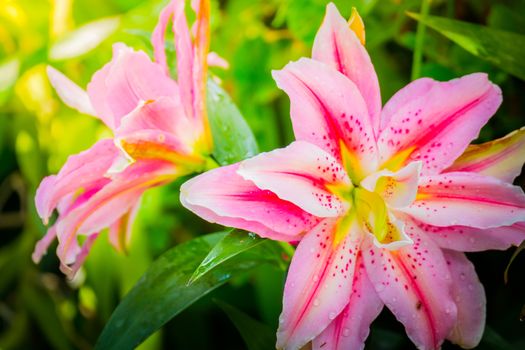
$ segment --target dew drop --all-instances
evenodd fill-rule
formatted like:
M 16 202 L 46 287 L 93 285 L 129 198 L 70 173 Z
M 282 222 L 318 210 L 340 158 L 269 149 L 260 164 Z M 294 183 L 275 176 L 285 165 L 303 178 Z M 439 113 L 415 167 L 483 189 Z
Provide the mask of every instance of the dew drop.
M 343 331 L 343 336 L 347 337 L 348 335 L 349 337 L 350 332 L 351 331 L 347 328 L 344 328 Z
M 335 319 L 336 315 L 336 313 L 334 312 L 330 312 L 329 315 L 329 319 L 331 320 Z
M 320 302 L 319 299 L 315 298 L 317 299 L 314 299 L 313 304 L 315 306 L 319 306 Z

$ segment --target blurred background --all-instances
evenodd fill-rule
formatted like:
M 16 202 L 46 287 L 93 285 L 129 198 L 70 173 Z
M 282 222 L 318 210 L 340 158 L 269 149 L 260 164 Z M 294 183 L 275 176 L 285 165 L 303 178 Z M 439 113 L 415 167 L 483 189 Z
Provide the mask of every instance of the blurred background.
M 151 54 L 150 35 L 165 0 L 0 0 L 0 349 L 90 349 L 119 301 L 156 258 L 167 249 L 192 238 L 219 229 L 196 218 L 179 205 L 178 183 L 147 191 L 136 224 L 128 255 L 117 255 L 104 236 L 98 239 L 84 267 L 74 281 L 67 281 L 59 271 L 53 246 L 40 265 L 34 265 L 30 258 L 35 242 L 46 232 L 34 209 L 34 193 L 42 177 L 58 171 L 68 156 L 88 148 L 98 139 L 111 136 L 110 131 L 96 119 L 80 114 L 64 105 L 51 88 L 45 73 L 46 65 L 53 65 L 84 88 L 93 73 L 110 59 L 112 43 L 120 41 Z M 315 33 L 321 22 L 327 0 L 214 0 L 212 4 L 212 49 L 230 62 L 230 70 L 214 71 L 249 123 L 262 151 L 284 146 L 292 140 L 288 99 L 275 85 L 269 73 L 302 56 L 309 56 Z M 422 3 L 418 0 L 342 0 L 336 2 L 343 15 L 348 16 L 353 5 L 357 7 L 366 24 L 367 47 L 377 70 L 384 102 L 416 75 L 446 80 L 476 71 L 486 72 L 503 90 L 504 104 L 482 132 L 479 142 L 500 137 L 525 124 L 525 72 L 493 59 L 495 54 L 506 56 L 506 49 L 516 53 L 515 43 L 505 42 L 500 46 L 485 43 L 496 53 L 478 51 L 474 55 L 430 27 L 420 39 L 416 39 L 417 22 L 405 12 L 420 12 Z M 280 310 L 285 271 L 271 266 L 262 266 L 247 275 L 239 277 L 202 299 L 180 314 L 142 345 L 140 349 L 246 349 L 243 339 L 226 313 L 224 303 L 275 330 Z M 486 289 L 488 300 L 487 328 L 479 349 L 525 349 L 525 325 L 520 319 L 525 301 L 525 254 L 518 255 L 510 268 L 506 285 L 502 276 L 515 249 L 507 251 L 469 254 Z M 469 0 L 436 0 L 429 3 L 429 14 L 482 25 L 525 36 L 525 1 Z M 386 311 L 373 324 L 367 349 L 412 349 L 401 325 Z M 413 52 L 418 40 L 423 64 L 413 73 Z M 456 348 L 446 343 L 444 349 Z

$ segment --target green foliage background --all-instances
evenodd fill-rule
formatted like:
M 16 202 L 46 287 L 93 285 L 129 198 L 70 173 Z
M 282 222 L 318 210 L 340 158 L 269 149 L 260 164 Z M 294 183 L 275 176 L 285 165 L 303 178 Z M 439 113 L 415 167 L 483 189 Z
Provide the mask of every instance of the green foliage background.
M 149 0 L 0 0 L 0 349 L 89 349 L 93 347 L 116 306 L 156 258 L 169 249 L 199 236 L 223 229 L 204 222 L 181 207 L 178 200 L 180 182 L 148 191 L 144 197 L 128 255 L 119 255 L 109 246 L 105 235 L 98 239 L 82 271 L 74 281 L 66 281 L 57 268 L 58 262 L 52 250 L 38 267 L 29 260 L 34 244 L 46 231 L 36 214 L 33 201 L 35 191 L 43 176 L 58 171 L 68 156 L 90 147 L 99 138 L 112 136 L 97 119 L 76 113 L 60 102 L 46 78 L 45 67 L 50 63 L 82 86 L 86 85 L 92 74 L 111 58 L 111 43 L 121 41 L 151 54 L 149 36 L 165 1 Z M 436 0 L 429 3 L 429 14 L 442 18 L 418 17 L 422 3 L 418 0 L 337 0 L 336 5 L 348 17 L 352 6 L 357 7 L 366 24 L 367 46 L 378 73 L 384 101 L 410 81 L 411 74 L 445 80 L 476 71 L 485 71 L 503 89 L 504 103 L 480 136 L 480 141 L 496 138 L 525 125 L 525 1 L 469 0 Z M 289 117 L 289 100 L 273 83 L 270 72 L 302 56 L 309 56 L 313 39 L 324 13 L 325 0 L 214 0 L 212 4 L 212 49 L 231 62 L 230 70 L 213 70 L 254 132 L 261 152 L 286 145 L 293 139 Z M 140 349 L 263 349 L 274 341 L 290 247 L 273 247 L 275 256 L 283 255 L 285 260 L 267 263 L 228 276 L 226 283 L 184 310 L 141 345 Z M 488 294 L 488 322 L 480 349 L 525 349 L 524 324 L 519 321 L 525 299 L 525 257 L 518 255 L 510 269 L 508 283 L 504 284 L 503 273 L 513 252 L 509 251 L 470 254 Z M 373 326 L 367 345 L 369 349 L 408 349 L 412 347 L 401 327 L 388 312 L 383 312 Z M 196 247 L 201 260 L 218 239 L 202 238 Z M 412 17 L 418 18 L 430 27 L 422 35 L 416 36 L 418 23 Z M 414 51 L 421 53 L 422 63 L 419 69 L 413 69 Z M 82 36 L 82 29 L 98 33 L 93 37 Z M 484 26 L 480 27 L 455 22 L 451 19 Z M 253 249 L 251 255 L 263 254 Z M 448 343 L 443 348 L 455 348 Z

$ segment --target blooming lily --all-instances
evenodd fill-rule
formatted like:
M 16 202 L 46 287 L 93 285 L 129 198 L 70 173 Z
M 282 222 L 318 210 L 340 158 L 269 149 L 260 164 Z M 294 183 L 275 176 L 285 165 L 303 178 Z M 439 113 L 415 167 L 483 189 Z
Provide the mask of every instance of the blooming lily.
M 102 229 L 109 227 L 110 242 L 119 250 L 125 249 L 141 196 L 146 189 L 166 183 L 186 174 L 206 169 L 210 166 L 212 141 L 206 115 L 205 92 L 209 39 L 209 0 L 193 1 L 196 18 L 192 34 L 186 20 L 184 0 L 171 1 L 163 10 L 152 37 L 155 59 L 154 63 L 143 51 L 136 51 L 122 44 L 114 44 L 113 59 L 93 76 L 85 91 L 55 69 L 49 67 L 48 72 L 51 83 L 66 104 L 84 113 L 99 117 L 114 133 L 114 139 L 101 139 L 89 149 L 69 158 L 59 173 L 45 178 L 37 189 L 36 206 L 38 213 L 46 224 L 55 209 L 59 212 L 58 218 L 35 248 L 33 259 L 37 263 L 54 239 L 58 239 L 57 253 L 64 273 L 72 277 L 82 264 L 92 244 Z M 172 17 L 177 59 L 178 82 L 170 77 L 164 49 L 165 31 Z M 78 241 L 78 235 L 87 236 L 81 247 Z M 211 59 L 218 61 L 216 54 Z
M 332 4 L 328 4 L 326 16 L 314 42 L 312 59 L 303 58 L 272 74 L 276 82 L 290 97 L 292 123 L 297 140 L 285 148 L 262 154 L 234 165 L 213 169 L 186 182 L 181 189 L 181 202 L 189 209 L 209 221 L 248 230 L 267 238 L 290 242 L 299 242 L 288 272 L 277 338 L 277 349 L 300 349 L 311 341 L 313 349 L 362 349 L 369 332 L 369 326 L 385 305 L 404 326 L 409 337 L 419 349 L 438 349 L 445 338 L 465 348 L 475 347 L 482 336 L 485 317 L 485 295 L 474 268 L 462 252 L 506 248 L 525 239 L 525 196 L 522 189 L 510 183 L 521 170 L 525 155 L 525 131 L 521 130 L 488 144 L 468 146 L 502 102 L 500 89 L 479 72 L 444 83 L 425 78 L 414 81 L 394 95 L 382 109 L 378 80 L 364 43 L 364 26 L 355 11 L 349 24 Z

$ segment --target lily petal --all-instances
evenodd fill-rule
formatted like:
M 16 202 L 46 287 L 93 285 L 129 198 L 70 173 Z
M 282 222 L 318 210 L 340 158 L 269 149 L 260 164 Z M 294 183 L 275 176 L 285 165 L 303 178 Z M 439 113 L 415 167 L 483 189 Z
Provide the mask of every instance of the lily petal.
M 75 248 L 77 244 L 76 239 L 78 234 L 91 235 L 109 226 L 128 211 L 137 202 L 144 191 L 151 187 L 162 184 L 173 179 L 173 165 L 157 161 L 144 161 L 134 164 L 121 173 L 115 175 L 111 182 L 106 185 L 88 199 L 65 214 L 56 223 L 57 237 L 59 241 L 57 253 L 68 275 L 74 273 L 73 268 L 79 253 Z
M 253 182 L 245 180 L 237 173 L 240 164 L 235 164 L 214 169 L 191 179 L 181 186 L 181 202 L 186 208 L 209 221 L 254 232 L 263 237 L 286 241 L 296 241 L 318 223 L 319 219 L 301 209 L 292 203 L 281 199 L 271 191 L 259 189 Z
M 422 175 L 429 175 L 435 174 L 451 165 L 463 152 L 471 141 L 476 138 L 481 128 L 495 112 L 501 103 L 501 92 L 499 88 L 488 80 L 486 74 L 476 73 L 446 82 L 433 81 L 430 88 L 428 79 L 418 85 L 424 86 L 421 92 L 410 90 L 411 94 L 400 92 L 403 96 L 396 98 L 399 104 L 398 109 L 394 109 L 391 103 L 389 110 L 392 115 L 385 117 L 389 121 L 378 138 L 378 145 L 381 155 L 381 161 L 392 170 L 408 162 L 418 160 L 423 161 Z
M 463 172 L 453 172 L 438 175 L 421 177 L 417 200 L 410 206 L 401 210 L 418 220 L 434 226 L 451 226 L 460 225 L 481 228 L 488 228 L 511 225 L 517 222 L 525 221 L 525 195 L 520 187 L 512 185 L 492 177 Z
M 140 206 L 140 201 L 138 201 L 129 211 L 122 216 L 114 223 L 109 227 L 109 239 L 110 243 L 114 246 L 117 251 L 122 252 L 126 252 L 128 246 L 130 242 L 133 224 L 139 208 Z
M 52 225 L 47 231 L 44 237 L 38 241 L 32 254 L 32 259 L 35 264 L 38 264 L 46 253 L 49 247 L 56 237 L 56 229 L 55 225 Z
M 369 244 L 367 248 L 363 248 L 363 255 L 368 275 L 379 297 L 404 326 L 409 337 L 419 349 L 438 349 L 444 340 L 450 333 L 455 323 L 457 309 L 450 292 L 451 284 L 451 276 L 441 250 L 429 239 L 414 232 L 409 232 L 415 244 L 407 246 L 395 251 L 376 248 L 373 244 Z
M 394 94 L 385 104 L 381 112 L 381 126 L 380 131 L 383 131 L 389 123 L 391 118 L 400 110 L 410 105 L 413 101 L 415 96 L 423 96 L 435 87 L 436 81 L 429 78 L 421 78 L 411 82 Z
M 418 221 L 414 219 L 407 219 L 407 225 L 411 225 L 413 229 L 428 235 L 437 245 L 443 248 L 464 252 L 474 252 L 490 250 L 505 250 L 512 246 L 517 246 L 525 240 L 525 222 L 516 223 L 510 226 L 504 226 L 486 229 L 482 229 L 465 226 L 453 226 L 441 227 L 429 225 Z
M 95 73 L 87 88 L 91 101 L 98 115 L 111 129 L 115 130 L 120 124 L 121 118 L 132 111 L 143 101 L 155 100 L 162 96 L 169 96 L 177 100 L 179 88 L 176 83 L 165 74 L 162 66 L 151 61 L 149 57 L 142 51 L 135 51 L 122 44 L 114 44 L 113 49 L 113 56 L 112 61 L 105 65 L 102 69 Z
M 326 10 L 326 14 L 323 22 L 315 38 L 312 53 L 312 58 L 327 64 L 348 77 L 358 88 L 367 106 L 373 128 L 377 135 L 380 121 L 379 117 L 381 109 L 381 99 L 378 79 L 369 55 L 357 36 L 350 28 L 349 24 L 341 15 L 333 3 L 328 3 Z
M 190 119 L 195 117 L 194 113 L 193 98 L 195 91 L 193 76 L 193 72 L 194 52 L 190 32 L 185 13 L 185 1 L 173 1 L 174 10 L 173 29 L 175 37 L 175 44 L 177 55 L 177 77 L 180 88 L 180 95 L 186 114 Z
M 291 116 L 296 139 L 313 143 L 331 154 L 337 159 L 350 164 L 343 164 L 350 177 L 355 177 L 359 180 L 365 177 L 377 166 L 377 148 L 373 128 L 368 115 L 368 111 L 362 96 L 353 82 L 337 71 L 318 61 L 303 58 L 296 62 L 290 63 L 282 70 L 272 72 L 278 86 L 289 95 L 291 103 Z
M 173 16 L 174 9 L 174 5 L 171 0 L 160 12 L 159 19 L 156 25 L 152 34 L 151 40 L 154 51 L 154 57 L 156 62 L 163 68 L 166 75 L 169 75 L 169 68 L 167 64 L 166 58 L 165 43 L 166 30 L 171 17 Z
M 348 303 L 352 289 L 357 254 L 361 243 L 361 233 L 357 224 L 353 224 L 345 238 L 335 246 L 333 241 L 336 219 L 324 219 L 301 240 L 293 257 L 286 282 L 283 299 L 283 309 L 280 319 L 277 334 L 277 348 L 291 350 L 299 349 L 320 334 L 343 310 Z
M 352 287 L 352 292 L 347 306 L 323 332 L 313 340 L 312 345 L 313 350 L 341 350 L 350 349 L 355 350 L 364 349 L 365 341 L 369 333 L 369 327 L 373 320 L 378 316 L 382 309 L 384 304 L 378 296 L 368 277 L 362 259 L 360 252 L 357 257 L 356 266 L 356 270 Z
M 47 66 L 47 74 L 51 84 L 64 103 L 70 107 L 77 110 L 82 113 L 87 115 L 96 116 L 96 112 L 92 105 L 87 92 L 72 81 L 62 73 L 51 66 Z
M 385 169 L 379 171 L 370 175 L 361 182 L 361 186 L 369 191 L 378 193 L 391 208 L 402 208 L 412 204 L 416 197 L 418 187 L 419 175 L 421 171 L 422 165 L 420 161 L 416 162 L 412 162 L 401 169 L 395 172 Z
M 447 338 L 454 343 L 459 345 L 463 348 L 470 349 L 476 347 L 479 343 L 482 337 L 485 326 L 486 310 L 486 298 L 483 286 L 480 282 L 473 265 L 466 257 L 463 253 L 453 251 L 443 250 L 443 253 L 449 267 L 454 282 L 451 289 L 454 300 L 457 306 L 457 321 L 452 332 Z
M 104 181 L 104 175 L 118 156 L 119 151 L 110 139 L 105 139 L 97 142 L 91 148 L 76 155 L 70 156 L 58 174 L 49 176 L 44 179 L 37 190 L 35 200 L 36 208 L 39 215 L 43 220 L 46 223 L 61 199 L 70 194 L 77 196 L 89 190 L 94 184 L 98 184 L 101 180 Z
M 76 254 L 75 260 L 72 266 L 68 266 L 63 263 L 63 261 L 60 265 L 60 270 L 65 274 L 71 279 L 74 277 L 85 261 L 92 247 L 99 235 L 98 231 L 97 233 L 89 234 Z
M 464 172 L 473 172 L 498 178 L 506 182 L 511 182 L 521 173 L 522 167 L 525 162 L 525 127 L 511 133 L 502 138 L 481 144 L 477 145 L 470 145 L 467 149 L 446 171 L 453 172 L 461 171 Z
M 203 162 L 203 158 L 195 154 L 195 145 L 199 134 L 197 129 L 184 114 L 182 106 L 173 99 L 168 97 L 163 97 L 155 101 L 140 104 L 135 110 L 123 118 L 120 126 L 116 131 L 115 143 L 132 159 L 163 159 L 180 165 L 184 163 L 193 164 L 199 164 Z
M 287 147 L 258 155 L 241 163 L 237 173 L 246 180 L 250 180 L 259 188 L 263 190 L 269 190 L 282 199 L 293 203 L 308 213 L 321 217 L 333 217 L 343 214 L 347 209 L 344 203 L 327 188 L 331 185 L 343 184 L 351 187 L 351 183 L 345 172 L 336 160 L 332 156 L 316 146 L 303 141 L 295 141 Z

